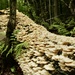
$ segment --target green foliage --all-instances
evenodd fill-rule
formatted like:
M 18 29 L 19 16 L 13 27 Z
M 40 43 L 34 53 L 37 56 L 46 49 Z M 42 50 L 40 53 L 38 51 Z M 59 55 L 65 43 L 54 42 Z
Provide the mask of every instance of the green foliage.
M 18 0 L 17 5 L 19 6 L 17 6 L 19 11 L 20 11 L 27 15 L 33 19 L 36 19 L 37 18 L 36 15 L 34 7 L 28 2 L 24 2 L 24 0 Z
M 5 46 L 3 41 L 1 41 L 0 44 L 0 54 L 1 54 L 4 47 Z
M 49 27 L 49 23 L 48 23 L 44 21 L 42 21 L 41 24 L 42 25 L 48 29 Z
M 53 32 L 54 30 L 56 34 L 57 31 L 57 34 L 64 35 L 74 36 L 75 34 L 75 29 L 74 25 L 75 27 L 75 22 L 73 18 L 70 20 L 65 21 L 65 23 L 63 23 L 60 19 L 56 18 L 54 19 L 54 23 L 49 26 L 49 30 Z
M 16 69 L 14 65 L 13 67 L 9 68 L 11 69 L 11 72 L 15 73 Z
M 5 9 L 9 6 L 8 2 L 9 4 L 8 0 L 0 0 L 0 11 L 1 9 Z
M 65 28 L 64 26 L 56 25 L 52 25 L 48 28 L 51 30 L 53 30 L 57 32 L 59 33 L 57 34 L 64 35 L 68 34 L 68 32 Z
M 18 57 L 20 55 L 21 51 L 23 48 L 27 49 L 29 47 L 28 42 L 24 42 L 22 43 L 21 43 L 15 46 L 14 50 L 15 52 L 16 57 Z
M 70 31 L 71 35 L 71 36 L 75 36 L 75 27 Z
M 37 3 L 37 1 L 33 1 L 33 2 L 32 1 L 26 1 L 25 3 L 24 0 L 19 0 L 17 1 L 17 7 L 18 7 L 18 9 L 21 12 L 29 16 L 30 18 L 32 18 L 36 23 L 40 23 L 41 24 L 43 20 L 47 16 L 47 11 L 44 12 L 44 10 L 42 11 L 40 10 L 41 8 L 38 8 L 39 4 Z M 38 5 L 37 4 L 38 4 Z M 41 12 L 40 11 L 41 11 Z M 45 25 L 45 24 L 44 24 Z
M 70 30 L 71 28 L 72 30 L 75 25 L 75 22 L 73 17 L 68 23 L 66 27 L 66 28 Z
M 15 54 L 15 55 L 17 58 L 20 54 L 22 49 L 27 49 L 29 46 L 28 42 L 21 42 L 17 41 L 15 34 L 16 36 L 15 32 L 16 33 L 18 32 L 16 31 L 15 30 L 10 39 L 11 43 L 12 44 L 6 44 L 5 42 L 1 41 L 0 44 L 0 53 L 1 55 L 5 55 L 5 57 L 7 57 L 11 55 Z M 11 46 L 10 47 L 10 45 L 11 45 Z

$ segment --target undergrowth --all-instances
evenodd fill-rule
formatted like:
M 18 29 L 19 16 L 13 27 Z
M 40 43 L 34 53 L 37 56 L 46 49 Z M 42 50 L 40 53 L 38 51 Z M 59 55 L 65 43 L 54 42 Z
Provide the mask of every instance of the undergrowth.
M 22 74 L 20 75 L 23 75 L 21 70 L 17 62 L 14 58 L 14 57 L 17 58 L 21 53 L 22 49 L 27 50 L 28 46 L 29 46 L 28 43 L 29 42 L 21 42 L 17 41 L 16 35 L 18 32 L 18 30 L 15 30 L 12 34 L 12 35 L 9 41 L 11 41 L 11 44 L 8 44 L 7 41 L 3 40 L 0 41 L 0 57 L 1 55 L 0 63 L 2 63 L 1 65 L 4 67 L 0 67 L 0 71 L 1 69 L 0 74 L 0 75 L 4 75 L 5 69 L 7 69 L 9 68 L 9 71 L 7 72 L 10 72 L 14 74 L 14 75 L 18 75 Z M 19 72 L 17 74 L 17 72 L 19 68 Z M 1 62 L 1 61 L 2 61 L 3 62 Z M 7 71 L 8 70 L 6 70 L 6 71 Z M 19 73 L 20 73 L 20 74 L 19 74 Z
M 55 17 L 53 24 L 52 23 L 49 27 L 49 31 L 53 32 L 57 34 L 69 36 L 75 36 L 75 22 L 74 18 L 70 18 L 64 22 L 63 23 L 60 19 L 56 18 Z
M 15 57 L 18 57 L 20 55 L 22 49 L 27 49 L 29 45 L 28 45 L 28 42 L 25 41 L 25 42 L 19 42 L 19 41 L 17 41 L 16 34 L 17 34 L 17 30 L 14 31 L 14 33 L 13 32 L 11 38 L 10 38 L 11 44 L 7 44 L 7 43 L 5 43 L 5 41 L 4 41 L 3 40 L 0 42 L 0 54 L 6 57 L 9 57 L 10 55 L 14 55 L 15 54 Z M 10 45 L 11 45 L 11 46 Z M 10 48 L 9 48 L 10 47 Z

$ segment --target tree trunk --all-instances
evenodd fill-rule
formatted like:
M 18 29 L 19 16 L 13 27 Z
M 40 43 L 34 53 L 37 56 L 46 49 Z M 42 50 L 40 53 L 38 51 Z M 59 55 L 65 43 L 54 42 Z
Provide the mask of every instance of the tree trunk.
M 49 0 L 49 17 L 50 19 L 49 24 L 53 23 L 52 22 L 51 19 L 52 15 L 51 12 L 52 14 L 51 5 L 51 0 Z
M 54 0 L 54 17 L 57 17 L 57 0 Z
M 59 12 L 57 13 L 62 14 L 62 4 L 60 0 L 59 5 L 60 3 Z
M 10 14 L 9 21 L 7 25 L 7 29 L 6 36 L 9 40 L 10 38 L 10 37 L 12 34 L 16 26 L 16 4 L 17 0 L 10 0 Z
M 69 4 L 69 7 L 71 12 L 75 19 L 75 0 L 71 0 Z

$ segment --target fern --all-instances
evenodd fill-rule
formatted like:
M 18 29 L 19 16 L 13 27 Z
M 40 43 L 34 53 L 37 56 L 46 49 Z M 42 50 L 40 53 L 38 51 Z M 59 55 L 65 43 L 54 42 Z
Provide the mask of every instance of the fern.
M 7 51 L 8 45 L 4 47 L 1 53 L 2 54 Z
M 5 45 L 0 42 L 0 54 L 1 54 Z
M 23 48 L 27 49 L 29 47 L 28 42 L 25 42 L 21 43 L 17 45 L 16 46 L 14 49 L 16 57 L 20 55 L 21 51 Z
M 15 55 L 17 58 L 20 54 L 22 49 L 27 49 L 29 46 L 28 42 L 21 42 L 17 41 L 16 36 L 17 32 L 15 31 L 16 32 L 12 33 L 12 35 L 10 39 L 11 43 L 11 47 L 10 44 L 7 44 L 6 46 L 5 42 L 0 42 L 0 53 L 2 56 L 4 53 L 7 58 L 10 54 L 11 55 L 15 54 Z
M 7 51 L 6 57 L 8 57 L 8 55 L 13 53 L 13 45 L 8 52 Z
M 54 31 L 52 32 L 56 31 L 54 32 L 61 35 L 64 35 L 75 36 L 75 30 L 74 25 L 75 27 L 75 23 L 73 17 L 70 21 L 69 19 L 67 23 L 67 20 L 66 23 L 63 23 L 60 19 L 56 18 L 54 20 L 55 22 L 49 26 L 49 31 Z
M 70 31 L 71 35 L 71 36 L 75 36 L 75 27 Z

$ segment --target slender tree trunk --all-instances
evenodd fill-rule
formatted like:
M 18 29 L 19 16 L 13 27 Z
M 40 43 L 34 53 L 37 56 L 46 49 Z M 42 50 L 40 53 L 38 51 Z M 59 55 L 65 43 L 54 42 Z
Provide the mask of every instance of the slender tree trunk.
M 51 0 L 49 0 L 49 16 L 50 20 L 49 23 L 51 24 L 52 23 L 51 18 L 52 17 L 51 12 L 52 12 L 51 9 Z
M 60 0 L 60 9 L 59 13 L 62 14 L 62 4 Z
M 75 19 L 75 0 L 70 0 L 69 7 L 71 12 Z
M 54 17 L 55 17 L 59 16 L 57 14 L 57 0 L 54 0 Z
M 44 2 L 45 12 L 47 9 L 46 0 Z
M 9 40 L 10 38 L 10 37 L 12 34 L 16 26 L 16 1 L 18 0 L 10 0 L 10 14 L 9 21 L 7 25 L 7 29 L 6 36 Z

